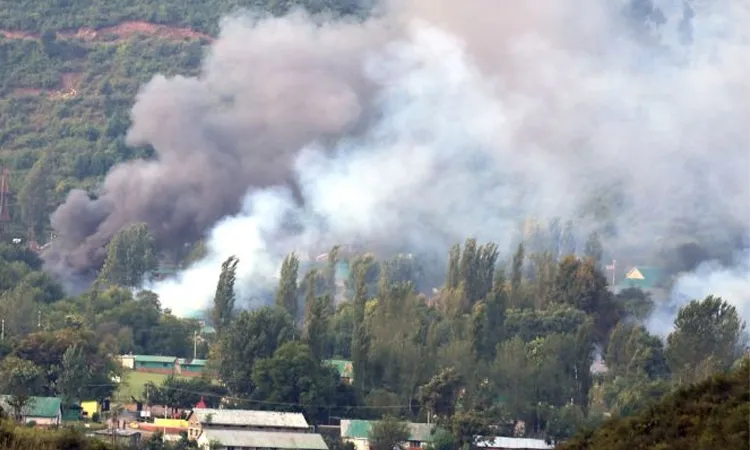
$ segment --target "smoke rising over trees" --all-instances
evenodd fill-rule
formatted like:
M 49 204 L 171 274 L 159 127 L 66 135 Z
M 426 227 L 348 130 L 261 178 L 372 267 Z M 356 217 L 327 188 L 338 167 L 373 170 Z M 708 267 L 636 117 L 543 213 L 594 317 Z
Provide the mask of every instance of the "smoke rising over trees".
M 244 16 L 227 19 L 205 60 L 200 77 L 157 77 L 144 86 L 133 109 L 129 143 L 153 145 L 158 160 L 129 162 L 112 170 L 94 201 L 76 190 L 52 218 L 59 237 L 46 257 L 49 266 L 67 274 L 98 266 L 104 258 L 103 247 L 120 228 L 134 222 L 147 222 L 160 248 L 173 248 L 208 232 L 208 257 L 186 274 L 156 286 L 164 303 L 192 296 L 198 308 L 210 301 L 221 261 L 233 253 L 238 255 L 238 292 L 241 298 L 251 276 L 274 276 L 284 255 L 293 250 L 360 240 L 386 246 L 436 253 L 466 234 L 497 242 L 501 253 L 511 248 L 516 221 L 529 216 L 575 218 L 584 236 L 565 235 L 565 251 L 594 231 L 611 251 L 648 258 L 656 247 L 694 244 L 706 250 L 705 258 L 721 256 L 734 246 L 734 237 L 748 228 L 747 148 L 750 88 L 744 28 L 739 27 L 749 14 L 735 3 L 717 2 L 693 11 L 689 44 L 674 37 L 684 32 L 683 11 L 641 9 L 627 14 L 615 3 L 596 0 L 556 2 L 555 6 L 512 5 L 486 0 L 459 2 L 417 0 L 386 3 L 366 20 L 312 18 L 300 12 L 281 17 Z M 719 34 L 712 16 L 725 20 Z

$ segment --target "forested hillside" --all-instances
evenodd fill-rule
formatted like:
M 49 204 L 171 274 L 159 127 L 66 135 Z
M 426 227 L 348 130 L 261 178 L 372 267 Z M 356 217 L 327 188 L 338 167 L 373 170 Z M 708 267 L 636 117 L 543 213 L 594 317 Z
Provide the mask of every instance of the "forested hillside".
M 323 1 L 306 2 L 221 0 L 206 2 L 153 2 L 55 1 L 4 1 L 0 3 L 0 165 L 10 169 L 12 225 L 8 228 L 11 235 L 26 239 L 32 230 L 34 239 L 43 244 L 49 240 L 49 215 L 73 187 L 82 187 L 91 191 L 114 164 L 138 157 L 148 157 L 153 153 L 151 148 L 132 148 L 125 145 L 125 136 L 130 123 L 129 112 L 139 87 L 157 73 L 168 75 L 196 75 L 206 45 L 218 31 L 221 17 L 242 8 L 281 14 L 296 6 L 304 6 L 313 11 L 331 11 L 337 14 L 359 13 L 361 2 Z
M 750 388 L 750 360 L 747 360 L 730 375 L 718 375 L 700 383 L 680 389 L 634 417 L 612 420 L 593 432 L 582 433 L 559 447 L 563 450 L 674 449 L 714 449 L 739 450 L 748 448 L 750 441 Z

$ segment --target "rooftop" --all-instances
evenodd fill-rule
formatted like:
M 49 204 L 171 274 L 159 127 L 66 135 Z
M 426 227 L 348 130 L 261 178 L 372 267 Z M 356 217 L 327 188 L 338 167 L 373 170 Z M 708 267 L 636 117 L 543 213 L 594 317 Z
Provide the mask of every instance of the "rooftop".
M 618 283 L 618 287 L 623 288 L 634 287 L 644 289 L 650 289 L 655 287 L 663 280 L 663 272 L 660 268 L 647 266 L 636 266 L 628 270 L 624 278 Z
M 22 414 L 29 417 L 55 418 L 61 411 L 61 399 L 54 397 L 30 397 L 29 401 L 26 407 L 23 409 Z M 0 407 L 6 411 L 12 411 L 12 409 L 8 403 L 8 399 L 12 396 L 2 395 L 0 398 Z
M 368 439 L 370 431 L 373 421 L 361 420 L 341 420 L 341 437 L 353 439 Z M 430 442 L 432 439 L 434 426 L 426 423 L 408 423 L 409 433 L 409 441 L 422 442 Z
M 309 425 L 304 417 L 301 413 L 290 413 L 263 411 L 200 408 L 196 408 L 192 410 L 200 423 L 205 424 L 264 427 L 299 429 L 308 429 Z
M 237 430 L 204 429 L 202 434 L 209 442 L 214 441 L 218 441 L 223 447 L 240 447 L 262 449 L 319 450 L 329 450 L 321 435 L 317 434 L 304 433 L 270 432 L 261 431 Z
M 180 365 L 182 365 L 205 366 L 207 362 L 206 360 L 200 359 L 192 359 L 180 358 L 177 360 Z
M 140 355 L 134 355 L 134 360 L 137 362 L 145 362 L 168 363 L 173 363 L 178 359 L 173 356 L 162 356 Z
M 484 441 L 477 442 L 477 448 L 495 448 L 506 449 L 533 450 L 552 449 L 556 446 L 546 443 L 544 440 L 538 439 L 518 438 L 508 437 L 497 437 Z
M 353 366 L 351 361 L 343 360 L 325 360 L 325 363 L 335 368 L 339 372 L 340 377 L 352 379 L 354 375 L 353 370 Z

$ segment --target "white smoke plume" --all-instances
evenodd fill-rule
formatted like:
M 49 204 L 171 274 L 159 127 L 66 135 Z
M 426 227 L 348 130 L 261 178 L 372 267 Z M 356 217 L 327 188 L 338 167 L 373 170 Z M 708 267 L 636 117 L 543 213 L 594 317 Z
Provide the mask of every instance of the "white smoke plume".
M 721 298 L 736 308 L 740 317 L 746 324 L 750 324 L 750 247 L 739 254 L 733 266 L 726 266 L 716 261 L 708 261 L 701 264 L 695 271 L 679 276 L 673 287 L 669 302 L 659 304 L 647 321 L 646 326 L 650 331 L 663 337 L 669 334 L 674 328 L 673 322 L 678 310 L 693 300 L 701 300 L 710 295 Z
M 682 9 L 664 6 L 658 28 L 649 24 L 649 17 L 629 19 L 620 6 L 604 0 L 515 3 L 490 1 L 413 0 L 386 6 L 378 17 L 344 30 L 335 24 L 324 24 L 313 31 L 303 15 L 255 22 L 229 21 L 206 64 L 216 80 L 209 80 L 229 98 L 241 95 L 245 80 L 233 79 L 222 85 L 222 74 L 244 73 L 231 65 L 258 63 L 252 59 L 235 56 L 261 46 L 258 58 L 289 57 L 282 50 L 294 44 L 284 39 L 277 55 L 264 46 L 279 45 L 275 32 L 293 38 L 293 27 L 301 27 L 300 40 L 328 42 L 348 39 L 358 51 L 325 55 L 348 72 L 359 66 L 362 118 L 352 132 L 339 138 L 312 138 L 294 159 L 295 196 L 286 186 L 249 190 L 240 213 L 223 219 L 208 234 L 209 256 L 174 278 L 148 286 L 158 293 L 164 306 L 179 314 L 207 307 L 214 293 L 221 262 L 230 255 L 238 255 L 238 296 L 246 300 L 276 276 L 281 257 L 291 250 L 320 249 L 351 241 L 394 242 L 413 248 L 445 252 L 449 244 L 470 235 L 508 245 L 519 217 L 572 216 L 607 190 L 618 189 L 621 200 L 610 213 L 617 232 L 606 244 L 614 248 L 643 253 L 672 236 L 726 245 L 737 231 L 750 229 L 749 147 L 750 139 L 750 49 L 747 26 L 750 15 L 740 2 L 694 2 L 688 32 Z M 269 104 L 246 104 L 243 114 L 266 117 L 269 123 L 285 119 Z M 340 92 L 342 80 L 324 80 L 331 92 Z M 327 114 L 318 100 L 308 117 Z M 159 79 L 158 83 L 184 83 L 184 79 Z

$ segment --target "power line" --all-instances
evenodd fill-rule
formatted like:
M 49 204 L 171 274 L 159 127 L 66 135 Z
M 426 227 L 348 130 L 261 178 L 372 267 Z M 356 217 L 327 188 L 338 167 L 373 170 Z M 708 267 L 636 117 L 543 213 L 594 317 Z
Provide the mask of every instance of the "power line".
M 336 407 L 355 409 L 393 409 L 412 408 L 414 405 L 388 405 L 376 406 L 354 405 L 320 404 L 304 404 L 296 402 L 274 402 L 255 400 L 247 398 L 224 395 L 208 392 L 202 392 L 162 385 L 156 387 L 159 389 L 164 389 L 191 394 L 199 396 L 219 398 L 220 399 L 228 399 L 240 402 L 244 402 L 274 406 L 296 406 L 310 408 L 338 408 Z M 92 384 L 82 385 L 82 387 L 119 387 L 118 383 L 109 383 L 105 384 Z

